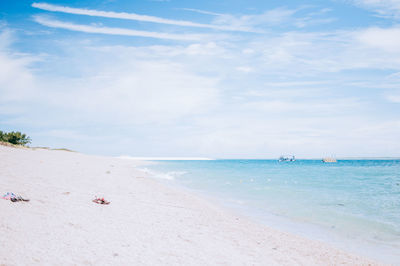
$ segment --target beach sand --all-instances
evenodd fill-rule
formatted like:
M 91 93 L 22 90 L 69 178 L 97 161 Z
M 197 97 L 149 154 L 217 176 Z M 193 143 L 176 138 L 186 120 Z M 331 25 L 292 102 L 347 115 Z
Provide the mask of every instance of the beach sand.
M 91 156 L 73 152 L 41 149 L 13 148 L 0 145 L 0 193 L 13 192 L 24 197 L 30 198 L 30 202 L 12 202 L 8 200 L 0 199 L 0 265 L 340 265 L 378 265 L 374 261 L 344 252 L 322 243 L 275 230 L 242 217 L 214 205 L 210 202 L 180 189 L 165 186 L 134 167 L 145 163 L 109 157 Z M 91 202 L 97 195 L 111 201 L 111 205 L 101 205 Z

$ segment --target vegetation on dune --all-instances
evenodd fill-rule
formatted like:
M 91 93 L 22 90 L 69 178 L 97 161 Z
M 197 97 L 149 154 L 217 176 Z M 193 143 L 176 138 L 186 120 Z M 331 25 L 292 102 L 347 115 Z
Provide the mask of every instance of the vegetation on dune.
M 31 138 L 25 134 L 24 134 L 20 132 L 13 132 L 15 131 L 9 132 L 4 132 L 0 130 L 0 141 L 10 143 L 16 145 L 26 145 L 30 143 L 31 143 Z

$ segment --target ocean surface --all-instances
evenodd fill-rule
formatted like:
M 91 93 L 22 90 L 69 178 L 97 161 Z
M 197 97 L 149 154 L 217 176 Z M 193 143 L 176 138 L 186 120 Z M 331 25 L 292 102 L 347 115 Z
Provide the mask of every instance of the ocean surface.
M 340 160 L 336 163 L 324 163 L 319 160 L 298 160 L 294 162 L 279 162 L 275 160 L 212 160 L 210 161 L 158 161 L 144 169 L 167 184 L 180 186 L 207 197 L 219 204 L 232 209 L 238 213 L 275 228 L 329 243 L 334 246 L 356 253 L 374 258 L 384 262 L 400 265 L 400 160 Z

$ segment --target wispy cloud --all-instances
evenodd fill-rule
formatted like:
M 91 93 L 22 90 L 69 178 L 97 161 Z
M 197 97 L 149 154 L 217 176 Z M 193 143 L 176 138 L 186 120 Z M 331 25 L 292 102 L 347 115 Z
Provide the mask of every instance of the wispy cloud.
M 400 1 L 398 0 L 351 0 L 354 4 L 376 12 L 379 16 L 396 18 L 400 18 Z
M 39 59 L 29 55 L 13 52 L 10 48 L 13 38 L 12 30 L 0 30 L 0 71 L 3 75 L 0 75 L 0 105 L 1 105 L 10 101 L 16 101 L 21 102 L 30 97 L 32 92 L 31 89 L 34 83 L 34 75 L 29 71 L 28 66 Z
M 271 9 L 259 14 L 234 15 L 232 14 L 217 13 L 204 10 L 185 8 L 181 8 L 183 10 L 214 16 L 213 24 L 218 25 L 230 25 L 230 27 L 244 29 L 251 29 L 251 31 L 261 33 L 265 32 L 265 26 L 269 27 L 278 25 L 283 26 L 292 25 L 298 28 L 302 28 L 310 25 L 330 23 L 336 19 L 328 17 L 320 17 L 332 10 L 326 8 L 309 13 L 302 17 L 297 16 L 298 11 L 309 7 L 305 7 L 294 9 L 290 9 L 283 7 L 279 7 L 277 8 Z
M 400 149 L 398 111 L 399 106 L 398 76 L 400 72 L 398 27 L 356 29 L 340 29 L 328 31 L 308 31 L 295 29 L 324 22 L 329 9 L 307 8 L 289 9 L 284 7 L 250 14 L 222 14 L 199 10 L 187 10 L 206 14 L 211 26 L 264 30 L 266 34 L 241 34 L 223 31 L 213 35 L 174 34 L 105 27 L 100 24 L 79 25 L 77 21 L 65 22 L 45 15 L 34 16 L 35 21 L 48 27 L 91 33 L 134 36 L 190 41 L 186 42 L 158 42 L 152 39 L 149 45 L 132 46 L 131 42 L 117 38 L 109 43 L 87 34 L 64 37 L 60 34 L 41 41 L 44 50 L 50 54 L 40 65 L 31 65 L 25 55 L 17 56 L 18 50 L 12 49 L 11 36 L 0 34 L 0 71 L 7 74 L 0 77 L 0 123 L 55 131 L 42 137 L 43 143 L 59 139 L 59 143 L 76 144 L 77 150 L 94 152 L 95 147 L 103 152 L 121 154 L 136 151 L 146 155 L 175 155 L 225 157 L 278 155 L 284 151 L 313 157 L 327 151 L 356 155 L 368 145 L 371 155 L 397 155 Z M 85 9 L 71 9 L 67 7 L 36 3 L 36 7 L 50 11 L 95 16 L 86 12 L 104 12 Z M 100 141 L 105 145 L 95 145 L 100 140 L 88 139 L 80 140 L 82 132 L 90 136 L 100 134 L 111 141 Z M 200 28 L 185 28 L 187 33 L 197 33 Z M 35 141 L 41 136 L 31 134 Z M 105 12 L 110 14 L 133 14 Z
M 84 15 L 90 16 L 111 18 L 131 20 L 156 23 L 173 25 L 190 27 L 207 28 L 219 30 L 236 31 L 251 31 L 251 29 L 240 27 L 236 27 L 221 25 L 217 25 L 197 23 L 189 21 L 168 19 L 152 16 L 136 14 L 134 13 L 118 12 L 102 11 L 89 9 L 75 8 L 65 6 L 55 5 L 44 3 L 33 3 L 32 7 L 48 11 L 55 12 L 59 12 L 71 14 Z
M 382 49 L 391 52 L 400 52 L 400 27 L 385 28 L 373 27 L 372 28 L 368 28 L 359 32 L 356 36 L 360 41 L 372 47 Z
M 386 97 L 388 101 L 395 103 L 400 103 L 400 94 L 396 95 L 387 95 Z
M 203 10 L 191 8 L 181 8 L 181 10 L 189 11 L 194 12 L 201 14 L 211 15 L 216 16 L 221 15 L 225 15 L 221 13 L 219 13 Z
M 120 28 L 102 27 L 77 24 L 52 19 L 42 16 L 37 15 L 33 17 L 36 22 L 43 25 L 48 27 L 65 29 L 69 30 L 89 33 L 93 33 L 113 35 L 134 36 L 156 38 L 161 39 L 165 39 L 187 41 L 200 40 L 204 38 L 204 35 L 196 34 L 175 34 L 156 32 L 142 31 Z

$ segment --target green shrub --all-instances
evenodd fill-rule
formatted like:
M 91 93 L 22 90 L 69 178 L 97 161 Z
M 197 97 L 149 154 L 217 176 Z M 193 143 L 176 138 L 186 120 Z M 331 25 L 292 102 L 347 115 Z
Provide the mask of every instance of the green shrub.
M 31 139 L 25 134 L 20 133 L 22 132 L 14 132 L 14 131 L 7 133 L 0 130 L 0 141 L 6 142 L 17 145 L 27 145 L 25 144 L 31 143 Z

